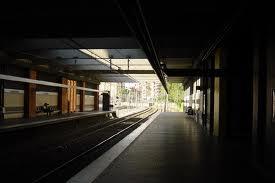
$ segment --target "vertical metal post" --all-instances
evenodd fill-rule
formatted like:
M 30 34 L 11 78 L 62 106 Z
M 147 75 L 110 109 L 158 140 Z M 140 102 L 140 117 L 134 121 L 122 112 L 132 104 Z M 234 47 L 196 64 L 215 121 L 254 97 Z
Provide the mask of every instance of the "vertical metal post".
M 0 80 L 0 120 L 3 120 L 4 118 L 4 110 L 5 112 L 4 105 L 4 80 Z
M 94 110 L 98 111 L 99 109 L 99 92 L 94 92 Z M 95 84 L 95 89 L 99 90 L 99 84 Z
M 165 113 L 167 111 L 167 107 L 168 95 L 169 94 L 165 93 L 165 98 L 164 111 Z
M 128 59 L 127 65 L 128 67 L 128 69 L 129 71 L 129 67 L 130 59 Z
M 4 104 L 4 80 L 0 80 L 0 120 L 3 120 L 4 118 L 4 111 L 5 113 Z M 5 73 L 5 66 L 6 65 L 2 64 L 0 66 L 0 73 Z
M 214 86 L 215 76 L 211 75 L 210 82 L 210 127 L 209 131 L 210 135 L 213 135 L 214 129 Z M 215 58 L 212 57 L 210 61 L 211 65 L 211 70 L 214 70 L 215 68 Z
M 80 92 L 80 112 L 84 112 L 85 110 L 85 92 L 86 91 L 82 90 Z M 86 82 L 84 81 L 81 82 L 82 87 L 86 87 Z
M 203 65 L 203 73 L 204 71 L 203 78 L 203 88 L 204 104 L 204 113 L 202 121 L 203 119 L 203 127 L 206 128 L 207 126 L 207 112 L 208 108 L 207 97 L 207 73 L 206 75 L 207 69 L 207 62 L 204 62 Z
M 135 86 L 135 108 L 137 108 L 137 90 Z

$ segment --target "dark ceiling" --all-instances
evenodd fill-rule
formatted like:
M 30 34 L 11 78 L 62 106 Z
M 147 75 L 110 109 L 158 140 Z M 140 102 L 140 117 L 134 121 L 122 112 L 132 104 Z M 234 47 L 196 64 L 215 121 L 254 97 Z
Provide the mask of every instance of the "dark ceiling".
M 80 38 L 84 40 L 88 38 L 104 39 L 108 38 L 123 39 L 127 38 L 134 39 L 138 42 L 138 47 L 143 49 L 152 66 L 162 81 L 165 74 L 160 63 L 164 62 L 167 68 L 171 67 L 180 69 L 193 67 L 196 60 L 215 40 L 231 20 L 242 5 L 240 4 L 235 4 L 231 1 L 226 2 L 206 0 L 206 1 L 199 0 L 185 1 L 157 1 L 141 0 L 125 1 L 119 0 L 103 1 L 101 0 L 88 3 L 72 2 L 67 1 L 65 4 L 44 4 L 40 2 L 29 4 L 23 2 L 15 4 L 11 4 L 3 6 L 3 11 L 0 11 L 0 22 L 1 26 L 0 33 L 1 44 L 0 45 L 2 50 L 17 51 L 19 42 L 30 38 L 41 39 L 50 38 L 75 39 Z M 110 47 L 107 42 L 105 48 L 113 48 L 112 42 Z M 73 45 L 73 47 L 79 48 L 82 45 Z M 178 80 L 182 82 L 183 78 Z M 128 48 L 129 44 L 124 47 Z M 14 45 L 10 44 L 13 41 Z

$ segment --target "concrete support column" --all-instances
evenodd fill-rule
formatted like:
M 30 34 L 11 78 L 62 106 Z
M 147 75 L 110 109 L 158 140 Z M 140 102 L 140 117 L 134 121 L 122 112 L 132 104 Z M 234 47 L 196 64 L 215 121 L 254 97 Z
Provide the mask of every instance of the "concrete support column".
M 0 120 L 3 120 L 4 118 L 4 80 L 0 80 Z M 5 73 L 5 65 L 1 64 L 0 67 L 0 73 Z
M 209 103 L 210 111 L 210 117 L 209 115 L 210 123 L 210 127 L 209 131 L 210 135 L 213 135 L 214 129 L 214 87 L 215 77 L 211 76 L 210 81 L 210 105 Z M 210 69 L 215 69 L 215 58 L 212 57 L 210 61 Z
M 213 85 L 214 91 L 214 103 L 213 114 L 214 112 L 213 121 L 213 135 L 218 136 L 219 136 L 220 132 L 219 133 L 220 125 L 220 90 L 220 78 L 216 77 L 215 76 Z M 215 53 L 214 68 L 216 69 L 220 69 L 221 59 L 221 48 L 217 49 Z
M 4 118 L 4 80 L 0 80 L 0 120 L 3 120 Z
M 267 71 L 268 69 L 266 55 L 266 38 L 262 35 L 266 35 L 263 33 L 259 34 L 260 31 L 258 26 L 254 32 L 254 36 L 253 63 L 253 106 L 252 121 L 253 119 L 252 128 L 252 137 L 253 143 L 258 144 L 263 144 L 265 139 L 265 134 L 267 106 L 266 107 L 267 100 L 266 102 L 267 94 Z
M 99 110 L 99 92 L 95 92 L 94 95 L 94 110 Z M 96 84 L 96 85 L 95 89 L 98 90 L 99 90 L 99 84 Z
M 203 127 L 206 128 L 207 126 L 207 115 L 208 107 L 207 94 L 208 80 L 207 76 L 203 76 L 202 80 L 203 96 L 204 103 L 203 118 L 202 117 Z M 207 62 L 204 62 L 203 65 L 203 69 L 206 73 L 207 69 Z
M 85 92 L 86 91 L 82 90 L 80 92 L 80 112 L 83 112 L 84 111 L 85 101 Z M 87 82 L 83 81 L 81 86 L 85 88 L 86 87 L 86 83 Z
M 68 112 L 68 89 L 66 88 L 59 88 L 58 99 L 58 106 L 60 110 L 60 113 L 63 114 Z M 61 84 L 69 85 L 68 84 L 68 80 L 66 78 L 62 77 L 61 80 Z
M 36 84 L 28 83 L 27 83 L 25 87 L 24 96 L 24 117 L 28 118 L 32 118 L 36 116 Z M 37 79 L 37 72 L 33 70 L 29 70 L 28 73 L 28 78 L 31 79 Z

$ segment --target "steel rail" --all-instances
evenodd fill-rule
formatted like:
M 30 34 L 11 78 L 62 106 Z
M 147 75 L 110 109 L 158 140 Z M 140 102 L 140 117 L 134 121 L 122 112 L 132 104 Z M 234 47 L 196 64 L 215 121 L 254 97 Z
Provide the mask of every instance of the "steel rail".
M 148 110 L 140 111 L 140 113 L 135 115 L 119 121 L 112 123 L 108 125 L 104 126 L 103 127 L 89 133 L 87 133 L 84 135 L 80 137 L 74 138 L 76 139 L 71 140 L 72 143 L 79 141 L 79 140 L 89 136 L 90 135 L 94 134 L 94 133 L 98 132 L 107 128 L 115 125 L 118 124 L 122 123 L 128 120 L 136 117 L 146 113 L 150 112 L 151 109 L 146 109 Z M 104 123 L 106 124 L 111 123 L 109 122 L 111 121 Z
M 66 162 L 57 167 L 33 181 L 33 183 L 36 183 L 51 175 L 61 169 L 68 165 L 74 161 L 82 157 L 96 149 L 115 138 L 127 130 L 136 125 L 147 118 L 151 116 L 158 111 L 156 110 L 155 110 L 147 116 L 137 121 L 121 130 L 110 137 L 102 141 L 96 145 L 83 152 Z M 147 111 L 148 112 L 151 110 Z M 144 114 L 143 112 L 142 114 Z
M 68 145 L 76 142 L 80 140 L 78 139 L 82 139 L 97 132 L 113 125 L 121 123 L 128 120 L 132 118 L 134 118 L 145 113 L 150 111 L 152 109 L 148 108 L 147 109 L 131 114 L 127 116 L 125 116 L 121 118 L 112 119 L 107 121 L 102 124 L 101 123 L 97 123 L 88 127 L 84 129 L 82 129 L 74 133 L 73 135 L 75 135 L 78 133 L 83 133 L 84 135 L 78 137 L 63 143 L 63 145 L 56 146 L 51 148 L 49 148 L 45 151 L 49 151 L 55 149 L 67 147 Z M 98 127 L 99 127 L 102 126 L 101 128 L 95 130 L 88 133 L 83 132 L 93 128 Z

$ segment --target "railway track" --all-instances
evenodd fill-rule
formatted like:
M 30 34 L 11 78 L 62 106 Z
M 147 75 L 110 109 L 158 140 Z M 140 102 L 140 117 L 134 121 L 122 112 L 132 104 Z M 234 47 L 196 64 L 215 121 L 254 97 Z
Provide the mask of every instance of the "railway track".
M 140 116 L 146 114 L 152 110 L 153 109 L 145 109 L 145 110 L 132 114 L 131 115 L 120 118 L 112 119 L 102 123 L 98 123 L 94 125 L 92 125 L 87 128 L 80 130 L 75 133 L 74 133 L 71 135 L 75 137 L 70 140 L 65 142 L 63 144 L 57 147 L 53 147 L 56 149 L 66 149 L 66 147 L 69 147 L 73 145 L 73 144 L 77 144 L 82 141 L 86 138 L 96 133 L 109 128 L 116 125 L 122 125 L 124 121 L 125 124 L 127 121 L 137 119 L 139 115 Z M 129 123 L 131 123 L 131 122 L 127 122 Z M 48 149 L 47 151 L 49 151 Z
M 51 159 L 59 159 L 55 165 L 56 166 L 51 165 L 47 167 L 55 167 L 50 169 L 42 175 L 32 181 L 35 182 L 54 182 L 52 181 L 64 182 L 99 156 L 124 137 L 130 133 L 143 122 L 157 111 L 153 108 L 149 108 L 143 111 L 124 117 L 124 118 L 109 120 L 109 121 L 91 126 L 87 129 L 79 131 L 75 134 L 73 138 L 56 147 L 46 150 L 49 162 L 51 162 L 50 158 Z

